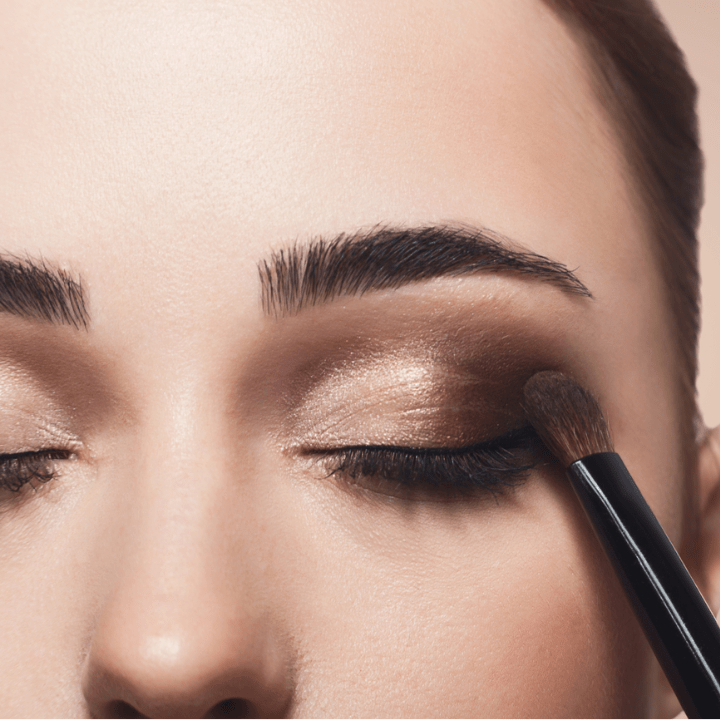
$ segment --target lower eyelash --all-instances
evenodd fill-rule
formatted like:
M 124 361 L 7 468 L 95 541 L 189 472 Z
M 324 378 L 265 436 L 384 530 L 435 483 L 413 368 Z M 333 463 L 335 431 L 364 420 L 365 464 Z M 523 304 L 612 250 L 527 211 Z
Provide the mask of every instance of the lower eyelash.
M 0 488 L 14 492 L 18 492 L 25 486 L 29 484 L 34 487 L 34 483 L 44 484 L 55 478 L 57 472 L 53 463 L 58 460 L 68 460 L 72 453 L 68 450 L 44 450 L 10 454 L 0 455 Z
M 355 446 L 317 453 L 326 459 L 329 470 L 328 476 L 341 476 L 359 485 L 367 485 L 369 480 L 382 492 L 404 495 L 418 491 L 425 494 L 466 496 L 483 490 L 496 494 L 522 483 L 537 464 L 539 440 L 531 427 L 523 427 L 509 432 L 491 441 L 461 448 L 448 448 L 430 449 L 384 446 Z

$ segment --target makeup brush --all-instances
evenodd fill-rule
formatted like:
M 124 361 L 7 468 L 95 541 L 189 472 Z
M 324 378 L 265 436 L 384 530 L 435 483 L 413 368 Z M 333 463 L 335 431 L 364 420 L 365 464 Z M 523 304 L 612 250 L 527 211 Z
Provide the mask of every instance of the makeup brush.
M 546 446 L 562 463 L 620 581 L 651 646 L 688 717 L 720 718 L 720 631 L 717 622 L 680 558 L 613 447 L 606 419 L 596 399 L 573 380 L 558 372 L 539 372 L 525 384 L 523 406 L 530 422 Z

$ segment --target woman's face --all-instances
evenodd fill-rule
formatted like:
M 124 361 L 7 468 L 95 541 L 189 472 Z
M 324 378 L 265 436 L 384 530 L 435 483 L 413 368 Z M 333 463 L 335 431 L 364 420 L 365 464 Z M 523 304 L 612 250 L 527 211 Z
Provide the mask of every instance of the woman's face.
M 374 464 L 391 477 L 413 448 L 459 448 L 492 439 L 524 424 L 518 401 L 524 381 L 539 368 L 569 372 L 598 395 L 609 416 L 618 449 L 674 542 L 683 534 L 680 431 L 667 312 L 645 225 L 610 120 L 594 95 L 582 53 L 563 24 L 538 0 L 494 0 L 481 3 L 411 2 L 21 2 L 3 2 L 0 26 L 0 227 L 3 258 L 35 262 L 37 283 L 4 290 L 0 327 L 0 454 L 59 452 L 27 463 L 54 479 L 0 492 L 0 706 L 4 715 L 224 714 L 371 715 L 640 715 L 654 710 L 656 668 L 616 581 L 557 464 L 527 449 L 537 464 L 524 482 L 502 492 L 434 488 L 437 473 L 456 483 L 447 453 L 405 482 L 361 474 Z M 329 296 L 309 293 L 302 304 L 278 275 L 311 242 L 359 232 L 382 251 L 318 264 L 317 273 L 353 272 L 367 282 L 367 293 L 337 292 L 349 278 L 325 278 Z M 568 267 L 593 297 L 572 291 L 555 269 L 541 278 L 532 255 L 525 275 L 501 266 L 450 275 L 451 242 L 489 258 L 488 235 Z M 89 318 L 86 328 L 30 317 L 29 298 L 51 304 L 44 271 L 63 269 L 80 282 Z M 390 229 L 434 228 L 424 234 L 392 235 Z M 17 478 L 17 465 L 5 458 L 3 479 Z M 280 304 L 261 303 L 263 289 Z

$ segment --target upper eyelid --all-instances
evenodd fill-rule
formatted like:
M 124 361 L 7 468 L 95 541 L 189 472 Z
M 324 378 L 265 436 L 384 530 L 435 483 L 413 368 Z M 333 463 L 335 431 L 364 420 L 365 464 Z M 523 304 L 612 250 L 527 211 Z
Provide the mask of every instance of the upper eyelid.
M 531 425 L 527 424 L 509 431 L 488 440 L 457 447 L 452 446 L 432 447 L 419 447 L 402 445 L 362 444 L 347 445 L 330 448 L 307 448 L 304 453 L 310 455 L 330 455 L 337 453 L 352 451 L 403 452 L 413 455 L 424 456 L 439 456 L 458 455 L 504 448 L 511 444 L 516 444 L 520 446 L 525 443 L 536 441 L 539 442 L 539 437 Z
M 42 439 L 31 447 L 29 446 L 25 447 L 15 448 L 11 451 L 0 452 L 0 459 L 10 457 L 41 455 L 51 453 L 65 452 L 74 456 L 80 453 L 85 449 L 85 445 L 75 437 L 68 436 L 64 437 Z

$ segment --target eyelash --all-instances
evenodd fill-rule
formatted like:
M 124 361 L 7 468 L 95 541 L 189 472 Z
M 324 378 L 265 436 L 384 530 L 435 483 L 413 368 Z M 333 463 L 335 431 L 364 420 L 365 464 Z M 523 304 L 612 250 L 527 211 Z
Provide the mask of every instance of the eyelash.
M 426 497 L 447 500 L 455 498 L 461 499 L 488 491 L 494 496 L 523 482 L 539 461 L 540 441 L 534 430 L 528 425 L 510 431 L 489 441 L 459 448 L 418 448 L 394 446 L 356 446 L 312 452 L 324 460 L 330 476 L 338 476 L 355 485 L 381 493 L 405 498 Z
M 52 480 L 56 477 L 57 472 L 53 465 L 55 460 L 68 460 L 72 454 L 69 450 L 53 449 L 34 451 L 10 454 L 0 454 L 0 488 L 16 493 L 21 491 L 27 484 L 36 489 L 35 483 L 44 484 Z
M 404 497 L 424 494 L 448 498 L 465 497 L 487 490 L 494 495 L 523 482 L 537 463 L 538 436 L 529 425 L 508 432 L 489 441 L 459 448 L 418 448 L 394 446 L 354 446 L 331 450 L 316 451 L 312 453 L 325 459 L 329 470 L 328 475 L 344 477 L 354 484 L 362 486 L 372 484 L 377 492 Z M 53 461 L 70 459 L 70 450 L 51 449 L 46 450 L 0 455 L 0 488 L 17 493 L 27 485 L 35 487 L 34 483 L 44 484 L 54 479 L 57 473 Z

